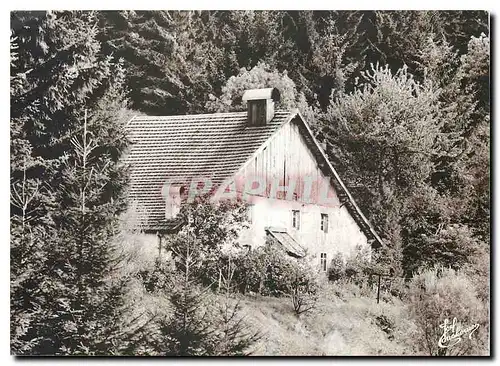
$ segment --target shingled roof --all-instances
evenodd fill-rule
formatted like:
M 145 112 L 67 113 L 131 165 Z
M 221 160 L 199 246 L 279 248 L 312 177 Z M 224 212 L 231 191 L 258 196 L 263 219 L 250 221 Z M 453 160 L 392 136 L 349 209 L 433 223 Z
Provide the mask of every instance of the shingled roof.
M 312 132 L 298 110 L 282 111 L 277 110 L 270 122 L 261 126 L 249 126 L 247 122 L 247 112 L 222 113 L 176 116 L 137 116 L 131 119 L 127 125 L 127 132 L 132 145 L 125 161 L 130 164 L 131 176 L 129 198 L 139 206 L 147 221 L 143 222 L 143 228 L 147 231 L 156 231 L 171 230 L 173 226 L 179 226 L 178 222 L 165 220 L 165 201 L 162 195 L 162 189 L 167 181 L 185 183 L 196 177 L 209 178 L 214 186 L 218 186 L 234 175 L 255 152 L 264 143 L 283 125 L 293 120 L 297 120 L 305 138 L 320 166 L 335 188 L 340 199 L 367 237 L 378 247 L 384 244 L 365 217 L 314 137 Z
M 131 167 L 130 199 L 138 204 L 147 214 L 146 227 L 151 230 L 168 229 L 170 224 L 165 221 L 165 202 L 161 192 L 164 182 L 177 180 L 187 182 L 194 177 L 210 178 L 213 184 L 217 185 L 233 175 L 267 139 L 296 113 L 285 111 L 276 111 L 273 119 L 266 126 L 247 126 L 247 112 L 223 113 L 177 116 L 136 116 L 127 124 L 127 132 L 132 145 L 126 159 Z

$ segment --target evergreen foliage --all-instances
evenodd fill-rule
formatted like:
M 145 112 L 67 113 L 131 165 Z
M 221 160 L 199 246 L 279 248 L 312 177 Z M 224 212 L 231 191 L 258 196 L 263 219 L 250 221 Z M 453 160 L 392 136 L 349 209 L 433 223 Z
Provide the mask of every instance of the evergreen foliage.
M 202 199 L 182 208 L 181 213 L 185 223 L 184 229 L 170 240 L 168 246 L 173 254 L 176 265 L 177 276 L 173 278 L 173 285 L 167 290 L 173 311 L 171 316 L 160 321 L 160 336 L 156 342 L 158 354 L 176 356 L 204 356 L 209 355 L 226 356 L 247 354 L 252 345 L 259 339 L 258 333 L 251 330 L 240 314 L 240 306 L 229 299 L 233 290 L 232 279 L 235 267 L 230 263 L 225 273 L 220 272 L 219 289 L 226 294 L 221 303 L 214 302 L 208 292 L 209 287 L 203 288 L 200 280 L 204 278 L 205 265 L 220 257 L 224 249 L 229 250 L 236 245 L 231 241 L 235 239 L 234 225 L 236 221 L 241 221 L 243 216 L 233 203 L 212 204 Z M 224 244 L 229 244 L 229 248 L 224 248 Z M 220 215 L 213 215 L 216 211 Z
M 13 328 L 12 335 L 12 352 L 18 354 L 106 354 L 122 352 L 127 346 L 122 314 L 125 305 L 126 279 L 117 276 L 118 253 L 112 244 L 117 228 L 118 216 L 125 208 L 126 171 L 118 162 L 127 144 L 120 115 L 125 106 L 124 71 L 119 61 L 100 52 L 96 14 L 92 12 L 46 12 L 42 14 L 12 13 L 13 24 L 19 21 L 23 24 L 13 31 L 11 50 L 13 54 L 11 69 L 11 231 L 12 235 L 11 256 L 11 300 Z
M 129 354 L 135 352 L 134 338 L 142 323 L 127 316 L 130 304 L 126 300 L 129 281 L 119 270 L 121 262 L 117 219 L 126 207 L 127 170 L 119 161 L 128 146 L 123 127 L 131 112 L 126 109 L 128 100 L 139 113 L 168 115 L 243 110 L 242 93 L 249 88 L 278 87 L 282 98 L 278 108 L 299 108 L 320 141 L 326 143 L 329 158 L 386 245 L 373 255 L 371 268 L 406 277 L 440 265 L 460 271 L 458 275 L 448 272 L 437 280 L 458 296 L 469 287 L 454 288 L 451 283 L 456 276 L 487 284 L 489 273 L 490 231 L 490 46 L 488 13 L 479 11 L 118 11 L 36 11 L 11 13 L 10 127 L 11 131 L 11 349 L 13 354 Z M 247 353 L 257 337 L 244 325 L 228 288 L 226 302 L 204 311 L 211 298 L 198 281 L 222 291 L 234 280 L 243 290 L 279 292 L 276 277 L 291 279 L 292 267 L 278 255 L 260 250 L 238 258 L 237 232 L 245 225 L 243 205 L 236 203 L 213 206 L 197 200 L 180 213 L 185 227 L 170 243 L 180 278 L 158 266 L 158 277 L 149 282 L 162 282 L 160 292 L 173 288 L 169 295 L 175 314 L 163 322 L 161 343 L 146 345 L 154 353 L 184 355 L 238 355 Z M 478 285 L 478 295 L 466 301 L 489 300 L 488 285 Z M 414 302 L 416 318 L 425 316 L 425 300 Z M 356 261 L 348 263 L 344 272 L 365 270 Z M 269 258 L 274 257 L 279 265 L 269 270 Z M 233 273 L 230 263 L 239 266 Z

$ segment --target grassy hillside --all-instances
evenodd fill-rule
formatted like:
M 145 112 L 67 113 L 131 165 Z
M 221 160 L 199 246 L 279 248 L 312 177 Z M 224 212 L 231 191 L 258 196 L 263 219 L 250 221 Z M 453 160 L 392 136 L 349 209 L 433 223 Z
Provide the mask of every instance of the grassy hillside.
M 383 302 L 377 305 L 375 297 L 359 296 L 345 287 L 340 293 L 335 285 L 328 285 L 326 290 L 319 300 L 316 310 L 298 317 L 294 314 L 290 299 L 255 296 L 240 296 L 239 300 L 248 322 L 263 332 L 263 338 L 254 349 L 254 355 L 393 355 L 414 354 L 406 341 L 415 327 L 405 316 L 406 308 L 401 302 L 394 299 L 389 303 Z
M 325 284 L 324 290 L 318 300 L 316 308 L 310 312 L 296 316 L 289 298 L 268 297 L 259 295 L 247 295 L 235 294 L 234 302 L 239 301 L 245 321 L 252 329 L 261 332 L 262 338 L 253 348 L 252 355 L 259 356 L 300 355 L 336 355 L 340 356 L 357 355 L 396 355 L 415 354 L 409 341 L 412 332 L 417 328 L 407 314 L 406 306 L 400 300 L 386 295 L 378 305 L 374 294 L 363 294 L 357 286 L 348 284 L 339 285 Z M 143 306 L 140 311 L 146 310 L 150 313 L 166 315 L 170 312 L 170 304 L 165 294 L 148 294 L 139 286 L 130 294 L 136 299 L 142 297 Z M 210 295 L 215 302 L 221 295 Z

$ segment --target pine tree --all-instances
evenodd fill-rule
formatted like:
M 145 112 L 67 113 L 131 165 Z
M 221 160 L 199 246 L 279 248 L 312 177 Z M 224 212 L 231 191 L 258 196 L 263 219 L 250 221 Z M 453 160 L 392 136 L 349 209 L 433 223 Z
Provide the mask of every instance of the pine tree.
M 174 281 L 174 285 L 170 292 L 169 298 L 174 312 L 171 317 L 162 321 L 160 330 L 161 334 L 161 342 L 159 346 L 160 353 L 165 355 L 188 356 L 198 356 L 205 355 L 209 352 L 212 332 L 205 293 L 197 282 L 194 274 L 200 264 L 200 255 L 196 239 L 192 237 L 178 237 L 171 248 L 175 252 L 177 269 L 180 277 Z
M 127 347 L 127 331 L 124 327 L 125 295 L 128 280 L 117 275 L 117 268 L 120 259 L 118 249 L 114 246 L 113 239 L 118 227 L 118 215 L 124 208 L 124 168 L 119 166 L 110 153 L 103 153 L 101 144 L 106 141 L 106 136 L 99 135 L 102 121 L 93 119 L 88 121 L 85 113 L 81 136 L 72 138 L 73 150 L 64 159 L 59 188 L 56 194 L 57 210 L 54 214 L 55 227 L 58 233 L 58 240 L 52 243 L 48 257 L 54 275 L 51 279 L 50 290 L 52 300 L 47 305 L 52 313 L 46 324 L 47 339 L 42 346 L 45 352 L 60 354 L 88 354 L 103 355 L 123 352 Z
M 430 82 L 418 83 L 405 67 L 393 74 L 388 67 L 372 67 L 372 71 L 365 73 L 364 80 L 354 92 L 333 100 L 324 120 L 324 133 L 332 147 L 331 159 L 349 186 L 355 186 L 353 190 L 362 207 L 369 213 L 369 217 L 386 239 L 390 256 L 385 253 L 378 257 L 385 260 L 392 271 L 399 272 L 400 268 L 391 258 L 400 258 L 403 247 L 412 248 L 416 243 L 412 241 L 436 230 L 435 224 L 431 219 L 428 223 L 412 210 L 423 199 L 430 203 L 433 209 L 438 209 L 437 200 L 432 201 L 434 189 L 427 184 L 435 170 L 435 161 L 443 152 L 442 146 L 448 145 L 454 134 L 444 134 L 442 130 L 443 122 L 439 105 L 439 90 Z M 406 259 L 412 266 L 421 262 L 415 255 L 409 255 Z
M 210 290 L 211 286 L 203 287 L 200 280 L 205 273 L 207 263 L 220 260 L 223 245 L 232 242 L 236 237 L 236 228 L 242 224 L 243 214 L 242 205 L 228 202 L 216 205 L 202 199 L 183 207 L 180 215 L 185 223 L 183 230 L 169 239 L 168 247 L 171 251 L 176 265 L 177 277 L 172 279 L 173 285 L 168 294 L 172 308 L 172 315 L 160 321 L 160 336 L 156 343 L 158 352 L 163 355 L 190 356 L 217 355 L 244 355 L 259 338 L 258 333 L 253 333 L 240 314 L 240 306 L 229 298 L 232 291 L 231 279 L 234 268 L 230 262 L 221 285 L 224 295 L 223 299 L 214 297 Z
M 11 290 L 10 294 L 11 308 L 11 351 L 16 354 L 33 354 L 41 339 L 39 332 L 39 322 L 45 315 L 45 296 L 44 292 L 47 282 L 43 270 L 46 264 L 47 257 L 46 244 L 57 235 L 52 225 L 51 217 L 48 213 L 53 203 L 53 196 L 51 188 L 40 172 L 50 169 L 51 163 L 33 154 L 33 146 L 29 139 L 30 131 L 25 129 L 25 124 L 29 117 L 11 113 L 11 246 L 10 254 Z M 25 94 L 28 89 L 26 81 L 29 70 L 22 70 L 18 69 L 19 61 L 19 38 L 12 36 L 11 41 L 11 101 L 15 101 L 19 96 Z M 39 109 L 39 105 L 34 105 L 26 111 L 34 114 Z
M 128 84 L 130 88 L 130 97 L 133 108 L 151 114 L 180 114 L 201 112 L 210 92 L 225 79 L 224 59 L 226 55 L 219 48 L 214 46 L 204 25 L 201 13 L 192 11 L 124 11 L 120 12 L 102 12 L 101 17 L 101 25 L 106 31 L 100 36 L 106 49 L 124 58 L 128 72 Z M 210 17 L 209 13 L 202 15 Z
M 119 62 L 112 57 L 101 53 L 95 12 L 13 12 L 12 16 L 13 38 L 11 45 L 11 229 L 12 234 L 11 275 L 12 352 L 19 354 L 116 353 L 124 344 L 109 344 L 118 338 L 115 327 L 123 298 L 123 280 L 107 281 L 113 274 L 114 253 L 111 244 L 118 214 L 124 209 L 124 190 L 127 172 L 117 163 L 126 145 L 121 116 L 124 105 L 124 71 Z M 86 126 L 88 130 L 84 133 L 84 110 L 89 110 Z M 78 142 L 74 136 L 82 136 Z

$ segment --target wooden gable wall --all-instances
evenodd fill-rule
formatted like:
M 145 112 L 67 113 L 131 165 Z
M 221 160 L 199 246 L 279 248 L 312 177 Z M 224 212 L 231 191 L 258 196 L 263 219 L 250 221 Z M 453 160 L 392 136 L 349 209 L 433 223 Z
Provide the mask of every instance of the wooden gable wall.
M 289 233 L 298 241 L 303 244 L 313 257 L 319 258 L 321 253 L 328 253 L 328 263 L 336 252 L 340 252 L 346 255 L 354 251 L 355 246 L 368 246 L 366 237 L 345 207 L 341 203 L 329 178 L 324 174 L 307 142 L 300 123 L 296 121 L 291 121 L 280 128 L 267 144 L 263 145 L 238 172 L 234 178 L 240 191 L 243 182 L 256 176 L 261 177 L 268 183 L 265 193 L 251 196 L 252 208 L 251 216 L 253 221 L 250 228 L 243 233 L 240 239 L 254 246 L 265 244 L 265 227 L 272 227 L 286 228 Z M 290 181 L 294 179 L 302 183 L 305 176 L 311 177 L 313 181 L 311 197 L 314 202 L 308 203 L 303 200 L 304 187 L 303 183 L 297 184 L 296 195 L 292 200 L 286 199 L 284 193 L 276 199 L 269 197 L 271 181 L 278 180 L 280 185 L 290 185 Z M 301 210 L 301 226 L 299 230 L 292 227 L 292 210 Z M 322 187 L 326 187 L 329 200 L 328 204 L 323 204 L 317 200 L 321 193 Z M 321 231 L 321 213 L 328 215 L 328 233 Z

